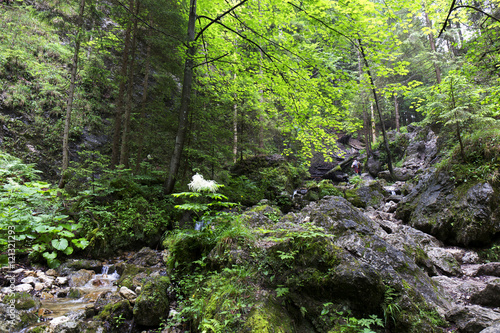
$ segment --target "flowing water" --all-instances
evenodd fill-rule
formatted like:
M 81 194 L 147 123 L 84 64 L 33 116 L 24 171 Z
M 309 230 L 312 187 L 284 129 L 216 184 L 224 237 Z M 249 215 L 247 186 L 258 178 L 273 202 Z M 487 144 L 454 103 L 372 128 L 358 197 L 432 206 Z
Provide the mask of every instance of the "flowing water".
M 78 298 L 71 298 L 66 296 L 62 297 L 55 296 L 53 298 L 41 300 L 41 307 L 39 315 L 46 318 L 48 320 L 67 315 L 67 314 L 81 310 L 85 310 L 86 307 L 94 303 L 99 296 L 104 292 L 111 291 L 116 291 L 117 288 L 114 284 L 119 277 L 117 273 L 108 274 L 109 266 L 104 265 L 101 274 L 97 274 L 83 286 L 79 287 L 75 287 Z

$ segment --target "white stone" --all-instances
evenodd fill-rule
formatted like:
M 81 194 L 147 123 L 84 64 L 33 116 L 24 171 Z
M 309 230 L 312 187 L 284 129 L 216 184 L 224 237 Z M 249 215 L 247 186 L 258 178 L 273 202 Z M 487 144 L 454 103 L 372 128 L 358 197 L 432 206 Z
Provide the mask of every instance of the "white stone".
M 20 268 L 11 272 L 12 274 L 16 274 L 16 275 L 21 273 L 25 271 L 24 269 Z
M 34 289 L 37 291 L 42 290 L 45 286 L 44 284 L 37 282 L 39 283 L 35 283 L 34 285 Z
M 57 277 L 55 282 L 59 285 L 63 285 L 68 283 L 68 278 L 66 277 Z
M 119 291 L 120 295 L 121 295 L 125 298 L 130 301 L 135 299 L 137 297 L 136 293 L 131 290 L 128 288 L 124 286 L 122 286 Z
M 14 291 L 19 292 L 28 292 L 32 290 L 33 290 L 33 286 L 30 284 L 25 283 L 18 285 L 14 287 Z
M 54 328 L 60 324 L 66 322 L 70 320 L 71 319 L 65 316 L 60 316 L 62 317 L 57 317 L 51 320 L 50 325 L 50 326 Z
M 24 278 L 20 281 L 23 283 L 27 283 L 30 284 L 35 285 L 35 283 L 39 283 L 40 282 L 39 279 L 31 276 Z
M 8 287 L 5 287 L 0 290 L 2 294 L 11 294 L 13 292 L 12 288 Z

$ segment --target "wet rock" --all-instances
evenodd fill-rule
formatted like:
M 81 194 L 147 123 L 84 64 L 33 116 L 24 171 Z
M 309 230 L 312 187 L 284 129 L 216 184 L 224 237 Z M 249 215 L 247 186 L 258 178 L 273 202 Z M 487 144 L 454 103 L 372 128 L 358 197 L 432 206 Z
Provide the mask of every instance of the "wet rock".
M 40 280 L 38 278 L 31 276 L 28 277 L 24 278 L 21 281 L 22 283 L 36 285 L 34 284 L 40 282 Z
M 97 260 L 79 259 L 70 259 L 62 264 L 57 268 L 57 272 L 60 276 L 67 275 L 71 272 L 83 269 L 86 270 L 91 270 L 97 273 L 100 273 L 102 268 L 102 262 Z
M 72 273 L 68 276 L 69 286 L 72 287 L 79 287 L 83 286 L 88 282 L 95 276 L 95 272 L 90 270 L 89 270 L 82 269 L 74 273 Z
M 69 277 L 57 277 L 55 281 L 57 285 L 61 286 L 67 284 L 69 279 L 67 278 Z
M 118 292 L 110 291 L 103 293 L 99 295 L 94 304 L 94 309 L 96 313 L 99 313 L 109 304 L 117 303 L 123 299 Z
M 58 333 L 79 333 L 78 326 L 77 322 L 76 322 L 70 318 L 65 316 L 55 318 L 50 322 L 50 326 L 51 332 Z
M 468 306 L 455 306 L 450 312 L 446 314 L 446 319 L 450 321 L 456 325 L 460 333 L 476 333 L 489 327 L 495 323 L 495 322 L 500 320 L 500 313 L 493 310 L 476 305 L 472 305 Z
M 130 289 L 134 289 L 138 286 L 142 286 L 143 282 L 149 279 L 153 271 L 151 268 L 148 268 L 131 264 L 124 264 L 117 267 L 117 269 L 123 270 L 121 275 L 117 282 L 117 286 L 124 286 Z
M 138 324 L 151 327 L 159 325 L 163 319 L 168 315 L 170 302 L 167 293 L 167 289 L 170 284 L 170 278 L 159 276 L 146 283 L 143 287 L 140 295 L 136 300 L 133 310 L 134 321 Z
M 144 247 L 138 252 L 130 259 L 127 262 L 134 265 L 146 267 L 155 265 L 160 262 L 160 257 L 157 251 L 155 251 L 147 247 Z
M 382 186 L 379 182 L 372 182 L 367 185 L 354 189 L 350 189 L 345 191 L 345 198 L 352 204 L 356 207 L 360 208 L 373 207 L 379 207 L 382 203 L 385 197 L 386 192 Z

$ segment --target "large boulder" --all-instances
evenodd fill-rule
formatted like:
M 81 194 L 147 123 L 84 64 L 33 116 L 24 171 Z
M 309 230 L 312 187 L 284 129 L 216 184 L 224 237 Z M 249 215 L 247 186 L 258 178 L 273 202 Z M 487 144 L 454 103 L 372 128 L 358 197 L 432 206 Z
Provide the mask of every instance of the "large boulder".
M 329 303 L 336 304 L 337 309 L 347 309 L 357 316 L 366 317 L 383 313 L 388 290 L 395 295 L 393 302 L 400 311 L 393 314 L 397 330 L 407 332 L 438 331 L 432 322 L 439 318 L 438 311 L 444 313 L 449 306 L 446 296 L 440 289 L 418 266 L 410 256 L 378 235 L 383 232 L 381 227 L 354 207 L 345 199 L 338 197 L 325 197 L 324 199 L 306 206 L 300 213 L 291 213 L 286 215 L 268 231 L 269 238 L 258 240 L 257 245 L 263 251 L 260 262 L 265 272 L 275 272 L 274 278 L 265 282 L 268 288 L 286 290 L 288 299 L 299 309 L 304 309 L 305 315 L 312 323 L 316 323 L 324 304 Z
M 396 212 L 396 216 L 408 224 L 427 233 L 434 235 L 439 239 L 449 244 L 467 246 L 471 245 L 478 246 L 488 246 L 493 238 L 500 230 L 500 207 L 498 203 L 500 199 L 498 191 L 491 184 L 482 182 L 470 183 L 464 183 L 457 186 L 449 173 L 434 171 L 424 175 L 420 181 L 410 194 L 403 198 Z
M 133 313 L 134 321 L 139 324 L 150 327 L 158 326 L 165 317 L 168 316 L 170 302 L 168 297 L 167 290 L 170 284 L 170 278 L 163 276 L 157 276 L 145 283 L 141 290 L 141 293 L 134 303 Z

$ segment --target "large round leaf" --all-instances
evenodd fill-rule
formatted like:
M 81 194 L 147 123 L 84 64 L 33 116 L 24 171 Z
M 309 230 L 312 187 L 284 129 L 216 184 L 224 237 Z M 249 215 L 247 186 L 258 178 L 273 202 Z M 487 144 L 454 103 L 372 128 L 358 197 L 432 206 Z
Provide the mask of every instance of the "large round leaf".
M 68 242 L 66 239 L 62 238 L 63 239 L 55 239 L 51 241 L 52 246 L 56 249 L 60 251 L 64 251 L 68 246 Z

